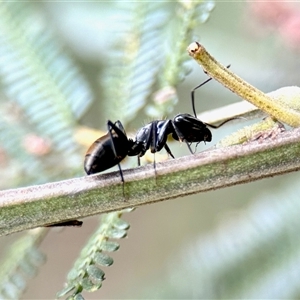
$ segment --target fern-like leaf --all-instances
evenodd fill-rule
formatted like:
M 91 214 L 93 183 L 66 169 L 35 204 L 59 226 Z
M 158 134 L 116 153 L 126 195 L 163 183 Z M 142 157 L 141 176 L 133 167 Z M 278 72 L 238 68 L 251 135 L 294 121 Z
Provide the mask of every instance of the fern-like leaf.
M 189 72 L 189 70 L 185 64 L 189 58 L 186 54 L 186 47 L 190 42 L 194 33 L 194 29 L 200 24 L 205 22 L 207 20 L 214 5 L 213 1 L 200 1 L 177 1 L 176 8 L 176 14 L 172 21 L 173 23 L 172 31 L 165 45 L 166 47 L 164 61 L 160 75 L 158 84 L 159 90 L 153 95 L 153 102 L 146 107 L 145 111 L 148 116 L 152 118 L 161 118 L 162 115 L 169 115 L 178 101 L 176 89 L 177 84 L 182 81 Z
M 42 227 L 28 232 L 25 236 L 24 236 L 19 239 L 10 247 L 5 262 L 1 264 L 0 275 L 0 299 L 18 299 L 27 286 L 27 279 L 36 275 L 37 269 L 45 260 L 44 255 L 36 248 L 49 230 Z
M 165 58 L 164 73 L 161 77 L 161 86 L 175 86 L 184 79 L 189 70 L 183 65 L 188 61 L 190 61 L 189 57 L 186 53 L 186 45 L 189 44 L 193 37 L 195 28 L 206 21 L 209 16 L 210 11 L 212 10 L 214 6 L 212 1 L 203 1 L 200 0 L 196 1 L 178 1 L 177 13 L 176 17 L 177 21 L 173 29 L 167 44 L 166 45 L 167 49 L 165 53 L 167 53 Z
M 0 121 L 0 147 L 15 165 L 18 171 L 20 184 L 40 183 L 55 179 L 60 179 L 77 172 L 82 163 L 79 154 L 79 147 L 74 138 L 74 131 L 77 124 L 77 120 L 86 110 L 92 99 L 90 90 L 85 80 L 56 40 L 41 17 L 41 12 L 34 9 L 38 8 L 29 3 L 15 2 L 1 2 L 0 11 L 0 78 L 2 87 L 6 97 L 2 97 L 0 105 L 1 116 Z M 36 143 L 44 143 L 44 149 L 38 150 L 32 149 Z M 10 110 L 7 109 L 9 102 L 11 106 Z
M 125 237 L 129 228 L 129 224 L 121 219 L 123 213 L 131 211 L 133 209 L 128 209 L 119 212 L 106 214 L 101 217 L 102 224 L 96 232 L 92 236 L 86 245 L 82 250 L 80 256 L 75 263 L 73 268 L 68 274 L 66 287 L 61 291 L 57 293 L 56 297 L 59 298 L 63 297 L 72 292 L 71 296 L 67 299 L 75 299 L 78 297 L 82 297 L 81 292 L 83 291 L 87 291 L 91 292 L 97 290 L 102 287 L 102 282 L 105 278 L 105 274 L 101 267 L 109 266 L 113 264 L 113 260 L 109 255 L 103 252 L 111 252 L 119 250 L 119 245 L 116 241 L 112 241 L 109 239 L 120 239 Z
M 36 182 L 40 181 L 41 182 L 45 181 L 47 178 L 44 173 L 44 169 L 42 164 L 40 160 L 34 155 L 25 151 L 22 145 L 22 141 L 26 135 L 30 132 L 23 127 L 19 124 L 15 124 L 4 120 L 0 120 L 0 142 L 2 149 L 5 153 L 9 153 L 10 158 L 13 159 L 18 160 L 20 163 L 14 166 L 14 173 L 24 174 L 24 178 L 23 184 L 27 184 L 36 179 L 39 179 Z M 32 169 L 39 173 L 39 178 L 34 175 L 37 173 L 32 173 Z M 14 180 L 18 179 L 18 176 L 14 176 Z M 7 172 L 6 174 L 2 174 L 7 177 Z M 5 178 L 2 179 L 5 180 Z
M 116 33 L 119 37 L 115 46 L 118 51 L 113 51 L 112 64 L 109 65 L 105 74 L 100 78 L 104 78 L 103 84 L 105 95 L 105 100 L 104 105 L 106 113 L 112 120 L 122 119 L 122 122 L 126 123 L 134 119 L 139 110 L 145 105 L 147 98 L 151 92 L 154 83 L 161 63 L 162 53 L 161 49 L 163 28 L 167 19 L 167 11 L 163 10 L 162 4 L 154 2 L 134 2 L 129 5 L 122 3 L 119 4 L 121 13 L 118 19 L 120 31 Z
M 47 30 L 46 25 L 41 19 L 35 18 L 33 9 L 29 3 L 7 2 L 0 5 L 0 57 L 0 73 L 3 85 L 8 96 L 20 106 L 39 134 L 49 137 L 57 150 L 70 150 L 70 145 L 76 146 L 72 139 L 75 120 L 83 114 L 91 101 L 91 95 L 86 83 L 59 45 L 55 41 L 51 32 Z

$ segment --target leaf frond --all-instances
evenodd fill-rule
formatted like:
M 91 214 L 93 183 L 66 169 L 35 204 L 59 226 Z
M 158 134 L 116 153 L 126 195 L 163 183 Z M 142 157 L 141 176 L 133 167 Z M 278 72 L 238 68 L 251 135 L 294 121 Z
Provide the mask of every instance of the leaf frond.
M 151 92 L 154 83 L 161 63 L 161 45 L 163 29 L 168 15 L 167 11 L 159 8 L 163 5 L 153 2 L 144 3 L 140 2 L 135 2 L 130 5 L 121 5 L 120 10 L 124 21 L 117 20 L 124 25 L 119 27 L 122 29 L 117 34 L 119 37 L 113 53 L 113 62 L 108 68 L 106 74 L 102 77 L 106 78 L 102 84 L 105 88 L 105 100 L 104 105 L 106 113 L 114 120 L 121 118 L 124 123 L 128 122 L 135 118 L 138 111 L 145 105 L 147 98 Z
M 173 110 L 178 101 L 176 86 L 183 80 L 190 70 L 186 66 L 186 62 L 190 59 L 186 54 L 186 46 L 192 39 L 194 33 L 194 29 L 200 24 L 205 22 L 208 18 L 214 6 L 212 1 L 177 1 L 175 9 L 176 10 L 175 17 L 170 21 L 174 24 L 170 28 L 170 32 L 167 37 L 165 45 L 165 56 L 163 59 L 164 63 L 161 69 L 158 85 L 159 89 L 153 96 L 153 102 L 147 106 L 145 110 L 147 115 L 152 118 L 161 118 L 162 115 L 169 115 Z
M 39 228 L 29 232 L 24 236 L 19 239 L 10 247 L 5 262 L 1 264 L 0 277 L 0 299 L 18 299 L 27 286 L 27 279 L 36 275 L 39 267 L 45 260 L 45 256 L 37 248 L 40 243 L 48 232 L 48 229 L 43 228 Z
M 59 298 L 66 296 L 68 293 L 72 292 L 71 298 L 74 299 L 81 294 L 82 291 L 87 291 L 91 292 L 100 289 L 102 285 L 102 282 L 105 278 L 105 274 L 101 267 L 106 267 L 113 264 L 113 260 L 109 255 L 103 252 L 113 252 L 119 250 L 119 244 L 115 241 L 111 241 L 111 239 L 120 239 L 126 237 L 129 224 L 120 218 L 124 213 L 132 211 L 132 209 L 126 209 L 121 211 L 107 214 L 104 214 L 101 218 L 101 224 L 99 228 L 91 237 L 88 242 L 82 250 L 80 255 L 67 277 L 67 282 L 64 289 L 57 293 L 56 297 Z
M 72 141 L 73 129 L 78 118 L 84 113 L 91 102 L 92 97 L 87 84 L 77 69 L 54 38 L 53 34 L 46 28 L 46 24 L 40 19 L 36 17 L 30 3 L 24 5 L 14 2 L 7 2 L 0 7 L 0 26 L 1 30 L 0 39 L 0 73 L 3 87 L 9 97 L 19 105 L 38 133 L 50 138 L 54 146 L 60 151 L 66 149 Z M 69 140 L 69 144 L 61 141 Z
M 173 26 L 167 46 L 165 63 L 164 68 L 164 73 L 161 78 L 161 86 L 176 86 L 186 75 L 189 72 L 183 64 L 190 60 L 187 54 L 186 56 L 186 46 L 191 41 L 194 34 L 194 29 L 199 25 L 207 20 L 213 7 L 212 1 L 203 1 L 178 1 L 176 18 L 177 26 Z
M 26 136 L 30 133 L 26 129 L 18 124 L 13 124 L 4 120 L 0 120 L 0 142 L 2 150 L 4 150 L 6 156 L 19 162 L 16 167 L 15 172 L 19 172 L 25 174 L 26 181 L 23 181 L 23 184 L 30 183 L 31 180 L 38 179 L 35 174 L 39 174 L 39 181 L 44 182 L 47 178 L 47 176 L 44 176 L 44 169 L 43 165 L 39 159 L 34 155 L 27 152 L 23 147 L 22 142 Z M 36 170 L 33 174 L 31 170 Z M 3 176 L 7 176 L 7 172 L 6 174 Z

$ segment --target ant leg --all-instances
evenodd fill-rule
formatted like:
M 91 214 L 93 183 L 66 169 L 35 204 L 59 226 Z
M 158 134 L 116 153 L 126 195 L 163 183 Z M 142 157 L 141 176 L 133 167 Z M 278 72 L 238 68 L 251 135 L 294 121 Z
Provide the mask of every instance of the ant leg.
M 155 157 L 155 153 L 153 153 L 153 159 L 154 157 L 153 164 L 155 176 L 155 181 L 157 185 L 157 175 L 156 164 Z
M 175 159 L 175 158 L 167 144 L 165 144 L 164 147 L 168 154 L 174 159 Z
M 191 148 L 190 143 L 188 143 L 185 139 L 184 141 L 186 144 L 191 154 L 195 154 L 196 151 L 193 152 Z
M 194 116 L 197 118 L 195 106 L 194 95 L 195 91 L 199 88 L 207 83 L 212 80 L 212 77 L 209 78 L 194 88 L 191 92 L 192 110 L 193 109 Z M 228 68 L 232 65 L 229 65 L 225 68 Z M 203 72 L 206 74 L 207 74 L 207 72 Z
M 113 137 L 112 130 L 114 126 L 114 125 L 111 121 L 107 121 L 107 127 L 112 143 L 112 147 L 115 157 L 117 157 L 117 155 L 114 143 Z M 125 183 L 123 173 L 120 165 L 118 162 L 117 166 L 118 165 L 120 177 L 121 177 L 122 185 L 123 195 L 125 199 L 125 194 L 124 187 Z
M 151 138 L 151 142 L 150 139 L 147 145 L 148 150 L 150 145 L 151 152 L 153 153 L 153 158 L 154 158 L 153 162 L 153 166 L 155 174 L 155 180 L 157 184 L 157 173 L 156 168 L 155 153 L 157 150 L 157 121 L 153 121 L 151 127 L 150 131 Z
M 125 183 L 123 174 L 120 164 L 118 163 L 119 172 L 121 177 L 122 183 L 122 188 L 124 199 L 125 197 Z

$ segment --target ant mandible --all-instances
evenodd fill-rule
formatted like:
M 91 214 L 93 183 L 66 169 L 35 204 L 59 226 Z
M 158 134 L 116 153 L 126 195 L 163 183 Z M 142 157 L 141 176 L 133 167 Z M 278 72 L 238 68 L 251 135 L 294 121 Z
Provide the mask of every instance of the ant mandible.
M 210 78 L 205 81 L 193 89 L 191 93 L 192 105 L 194 116 L 186 113 L 176 115 L 174 119 L 162 120 L 155 120 L 142 127 L 136 134 L 135 140 L 128 139 L 124 128 L 122 124 L 119 120 L 114 123 L 108 120 L 107 125 L 108 132 L 93 143 L 87 151 L 84 162 L 84 166 L 85 172 L 89 175 L 97 173 L 108 169 L 118 164 L 118 166 L 122 182 L 124 183 L 124 179 L 122 170 L 119 163 L 127 156 L 138 156 L 138 163 L 140 166 L 140 159 L 148 149 L 153 153 L 159 152 L 163 147 L 171 157 L 175 158 L 167 144 L 167 138 L 170 133 L 175 140 L 186 143 L 191 153 L 194 153 L 190 146 L 191 143 L 210 142 L 212 138 L 211 131 L 206 127 L 216 128 L 220 127 L 232 119 L 228 119 L 217 126 L 205 123 L 198 119 L 196 115 L 194 100 L 194 91 L 213 79 Z

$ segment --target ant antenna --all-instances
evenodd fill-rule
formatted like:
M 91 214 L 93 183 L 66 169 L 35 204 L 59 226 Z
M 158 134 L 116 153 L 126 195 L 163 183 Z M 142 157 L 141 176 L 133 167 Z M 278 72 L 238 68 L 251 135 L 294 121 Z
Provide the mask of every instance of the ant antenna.
M 195 107 L 194 94 L 196 90 L 207 83 L 212 80 L 212 77 L 210 77 L 199 85 L 194 88 L 191 92 L 191 95 L 192 107 L 195 118 L 197 118 Z M 229 68 L 231 66 L 230 64 L 225 68 Z M 222 123 L 222 124 L 215 128 L 218 128 L 218 127 L 223 125 L 225 123 Z M 204 71 L 205 75 L 206 74 L 208 73 Z M 211 126 L 213 128 L 214 128 L 216 127 Z M 209 124 L 208 125 L 210 126 Z
M 222 126 L 228 122 L 234 120 L 240 119 L 247 120 L 246 118 L 242 117 L 233 117 L 231 118 L 226 120 L 217 125 L 213 125 L 211 124 L 205 123 L 205 125 L 214 129 L 220 128 Z
M 206 80 L 202 83 L 194 88 L 191 92 L 191 95 L 192 107 L 195 118 L 197 118 L 195 107 L 194 94 L 196 90 L 207 83 L 212 80 L 212 77 L 210 77 L 210 78 Z

